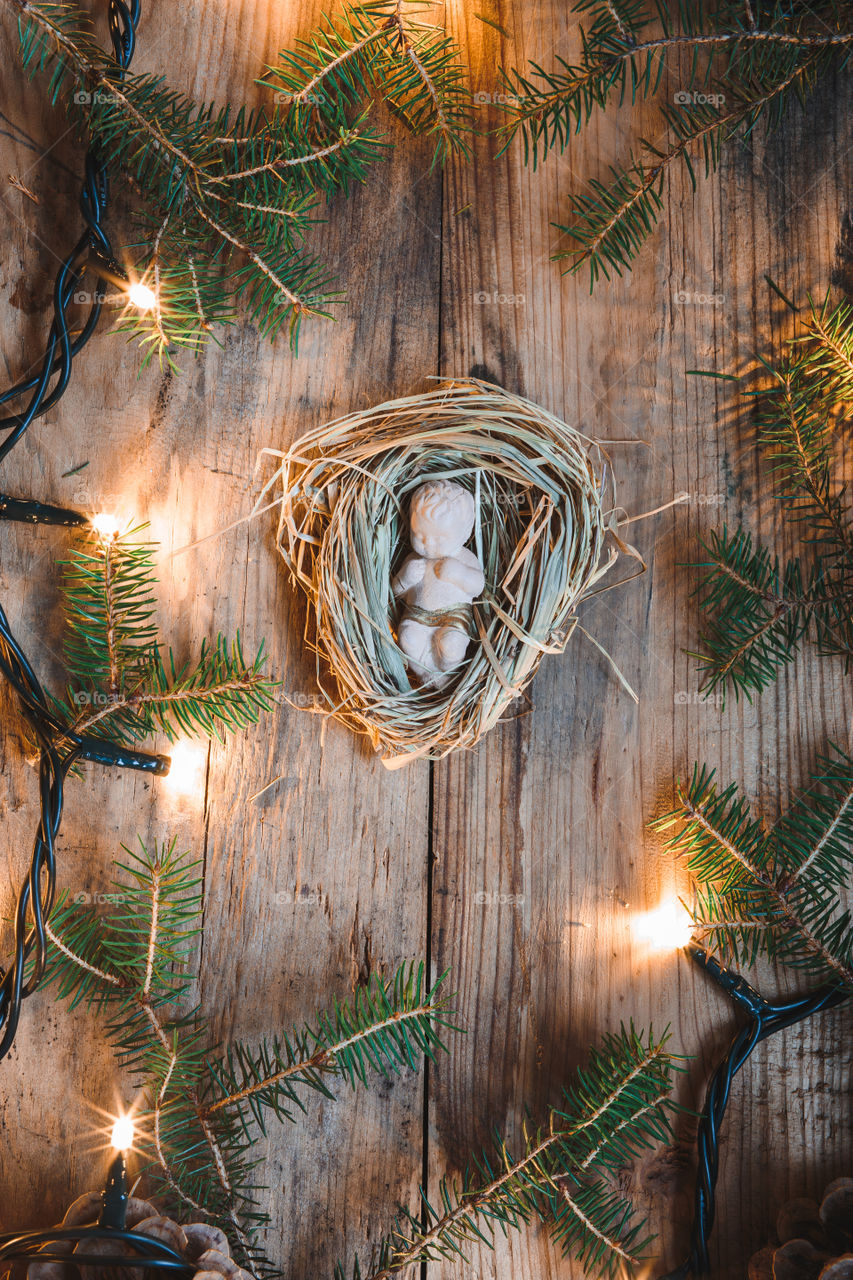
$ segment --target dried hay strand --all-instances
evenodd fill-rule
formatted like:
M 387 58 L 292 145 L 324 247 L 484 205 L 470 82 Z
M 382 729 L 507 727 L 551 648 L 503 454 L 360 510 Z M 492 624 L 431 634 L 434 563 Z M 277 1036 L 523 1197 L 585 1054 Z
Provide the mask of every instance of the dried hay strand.
M 577 623 L 575 608 L 624 552 L 637 554 L 618 537 L 612 470 L 600 446 L 534 403 L 486 382 L 465 379 L 342 417 L 307 434 L 285 452 L 266 450 L 281 462 L 263 492 L 281 486 L 277 548 L 308 601 L 307 641 L 316 650 L 318 683 L 331 715 L 367 736 L 391 769 L 421 756 L 436 759 L 459 747 L 471 747 L 496 724 L 532 679 L 544 655 L 562 653 Z M 485 569 L 486 587 L 473 609 L 477 634 L 461 667 L 446 686 L 438 690 L 410 680 L 394 628 L 402 606 L 392 597 L 391 578 L 408 552 L 408 499 L 420 484 L 439 477 L 454 480 L 474 493 L 477 511 L 473 546 Z

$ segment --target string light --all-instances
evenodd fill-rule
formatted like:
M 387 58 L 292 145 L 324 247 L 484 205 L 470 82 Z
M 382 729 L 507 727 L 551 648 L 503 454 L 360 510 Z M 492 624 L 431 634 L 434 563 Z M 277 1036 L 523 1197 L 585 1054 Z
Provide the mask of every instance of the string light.
M 722 965 L 704 946 L 693 943 L 689 952 L 691 959 L 730 999 L 740 1012 L 739 1023 L 728 1050 L 709 1081 L 697 1131 L 698 1168 L 696 1177 L 690 1253 L 680 1265 L 660 1280 L 681 1280 L 705 1274 L 711 1269 L 708 1242 L 715 1218 L 715 1190 L 719 1167 L 719 1143 L 734 1078 L 760 1042 L 777 1033 L 848 999 L 850 993 L 846 988 L 830 983 L 800 997 L 768 1001 L 738 972 Z
M 95 273 L 101 281 L 115 285 L 122 291 L 122 295 L 135 307 L 143 312 L 154 309 L 157 304 L 157 297 L 154 291 L 142 281 L 131 280 L 124 268 L 114 259 L 97 248 L 91 248 L 86 258 L 85 267 Z
M 156 295 L 153 290 L 142 282 L 133 282 L 127 290 L 127 295 L 130 302 L 142 312 L 153 310 L 156 306 L 157 300 Z
M 207 748 L 200 743 L 182 740 L 174 744 L 170 754 L 171 763 L 168 774 L 164 775 L 164 784 L 175 796 L 192 797 L 199 797 L 203 795 L 207 760 Z
M 111 1146 L 118 1151 L 127 1151 L 132 1147 L 134 1138 L 134 1127 L 133 1118 L 128 1114 L 117 1116 L 112 1128 L 111 1139 Z
M 104 542 L 110 542 L 116 538 L 120 529 L 120 522 L 115 515 L 108 513 L 99 513 L 92 517 L 90 522 L 92 527 Z
M 47 939 L 45 924 L 53 905 L 57 864 L 56 843 L 63 814 L 65 778 L 81 759 L 158 774 L 168 771 L 168 759 L 80 732 L 61 718 L 11 629 L 6 613 L 0 606 L 0 671 L 17 695 L 39 748 L 40 814 L 28 873 L 21 886 L 15 910 L 14 955 L 0 967 L 0 1060 L 11 1050 L 24 1000 L 37 990 L 46 965 Z M 0 406 L 17 401 L 19 409 L 0 416 L 0 464 L 6 459 L 36 419 L 52 410 L 69 385 L 74 360 L 96 331 L 104 297 L 99 290 L 90 295 L 88 317 L 72 331 L 68 314 L 88 270 L 105 280 L 113 278 L 124 291 L 130 284 L 126 273 L 115 261 L 103 224 L 110 190 L 102 154 L 91 147 L 87 153 L 79 207 L 84 226 L 75 244 L 60 263 L 53 288 L 53 316 L 42 357 L 31 363 L 23 379 L 0 393 Z M 108 25 L 118 77 L 124 76 L 133 58 L 141 0 L 109 0 Z M 70 527 L 91 523 L 83 514 L 34 501 L 0 494 L 0 520 Z M 47 1242 L 37 1235 L 12 1241 L 8 1255 L 0 1236 L 0 1262 Z
M 633 930 L 636 938 L 647 944 L 650 950 L 661 952 L 676 950 L 689 946 L 692 940 L 694 924 L 689 912 L 678 898 L 672 897 L 661 902 L 658 907 L 648 912 L 636 914 L 633 919 Z
M 16 693 L 39 749 L 40 819 L 35 835 L 29 871 L 21 886 L 14 914 L 14 953 L 0 968 L 0 1060 L 12 1049 L 23 1001 L 37 990 L 47 962 L 47 936 L 45 925 L 53 906 L 57 864 L 56 843 L 63 813 L 65 780 L 75 764 L 83 760 L 159 774 L 169 771 L 167 757 L 132 750 L 120 743 L 83 733 L 64 721 L 44 689 L 0 606 L 0 671 Z M 52 291 L 53 315 L 42 358 L 28 363 L 28 371 L 18 383 L 0 392 L 0 406 L 18 401 L 18 410 L 0 415 L 0 464 L 8 457 L 36 419 L 52 410 L 68 388 L 74 360 L 96 332 L 104 296 L 99 290 L 88 296 L 88 317 L 72 331 L 68 315 L 88 271 L 124 290 L 130 302 L 144 310 L 156 305 L 156 298 L 148 286 L 132 281 L 115 260 L 103 223 L 109 197 L 109 183 L 102 153 L 91 146 L 85 156 L 85 170 L 79 206 L 84 226 L 75 244 L 60 262 Z M 118 78 L 125 76 L 134 55 L 141 0 L 108 0 L 108 26 Z M 88 523 L 83 513 L 0 493 L 0 520 L 71 527 Z M 89 522 L 107 543 L 119 533 L 116 517 L 106 526 L 103 515 Z M 4 1257 L 0 1236 L 0 1262 Z
M 62 1226 L 37 1231 L 0 1233 L 0 1273 L 5 1273 L 11 1265 L 13 1274 L 26 1274 L 29 1263 L 48 1258 L 62 1262 L 77 1244 L 76 1254 L 86 1265 L 79 1270 L 91 1277 L 101 1274 L 107 1280 L 120 1274 L 131 1274 L 125 1267 L 129 1257 L 138 1260 L 138 1268 L 132 1274 L 156 1276 L 160 1271 L 171 1280 L 193 1280 L 196 1267 L 157 1235 L 145 1233 L 138 1224 L 131 1230 L 127 1221 L 130 1196 L 127 1158 L 134 1141 L 134 1123 L 131 1114 L 121 1114 L 114 1120 L 111 1142 L 114 1149 L 100 1201 L 100 1212 L 96 1222 L 73 1220 L 76 1225 L 67 1225 L 67 1217 Z

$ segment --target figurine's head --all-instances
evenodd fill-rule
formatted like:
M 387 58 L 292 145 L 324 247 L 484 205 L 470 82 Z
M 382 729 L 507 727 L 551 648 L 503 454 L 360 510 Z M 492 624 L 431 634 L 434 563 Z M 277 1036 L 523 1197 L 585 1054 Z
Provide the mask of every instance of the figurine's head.
M 417 554 L 428 559 L 456 556 L 472 533 L 475 517 L 475 503 L 472 495 L 462 485 L 446 480 L 435 480 L 423 484 L 414 492 L 411 503 L 410 522 L 411 545 Z

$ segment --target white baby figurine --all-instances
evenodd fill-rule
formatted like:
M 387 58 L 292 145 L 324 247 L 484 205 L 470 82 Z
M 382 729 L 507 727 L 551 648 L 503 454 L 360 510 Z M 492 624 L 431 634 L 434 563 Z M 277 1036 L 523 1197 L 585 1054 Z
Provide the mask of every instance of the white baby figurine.
M 407 656 L 409 669 L 426 683 L 439 688 L 447 683 L 452 672 L 464 659 L 473 630 L 472 601 L 482 593 L 485 579 L 482 566 L 476 555 L 464 545 L 472 533 L 475 517 L 475 504 L 472 495 L 462 485 L 446 480 L 434 480 L 421 485 L 412 495 L 410 515 L 410 539 L 413 552 L 406 559 L 392 582 L 393 595 L 404 600 L 404 613 L 398 629 L 398 643 Z

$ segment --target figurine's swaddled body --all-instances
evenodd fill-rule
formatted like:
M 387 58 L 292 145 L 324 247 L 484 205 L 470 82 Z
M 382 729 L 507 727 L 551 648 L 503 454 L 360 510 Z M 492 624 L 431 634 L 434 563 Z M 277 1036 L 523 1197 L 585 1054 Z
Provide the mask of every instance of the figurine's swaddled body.
M 421 486 L 413 493 L 410 516 L 410 539 L 413 550 L 391 583 L 394 595 L 404 600 L 404 613 L 398 628 L 398 643 L 407 657 L 409 669 L 426 683 L 441 687 L 464 659 L 472 633 L 473 614 L 472 603 L 482 592 L 485 580 L 480 560 L 464 545 L 472 533 L 475 517 L 475 505 L 472 495 L 460 485 L 448 480 L 435 480 Z

